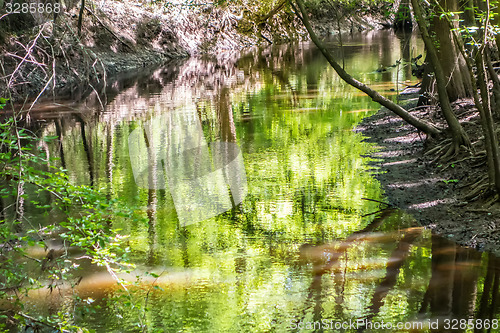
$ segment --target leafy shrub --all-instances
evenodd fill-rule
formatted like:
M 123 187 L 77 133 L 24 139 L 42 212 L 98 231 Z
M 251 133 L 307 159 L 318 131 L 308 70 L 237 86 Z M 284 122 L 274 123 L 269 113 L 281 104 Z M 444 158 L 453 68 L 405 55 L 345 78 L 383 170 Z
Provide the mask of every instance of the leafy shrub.
M 0 306 L 0 329 L 26 328 L 36 328 L 41 325 L 62 331 L 86 331 L 76 326 L 73 313 L 67 311 L 61 312 L 54 316 L 25 313 L 25 305 L 21 298 L 34 289 L 48 288 L 52 290 L 62 287 L 73 289 L 81 275 L 79 269 L 83 260 L 105 268 L 119 283 L 124 283 L 117 278 L 118 271 L 132 269 L 127 259 L 129 249 L 124 246 L 124 238 L 112 229 L 112 220 L 120 216 L 138 220 L 142 217 L 123 207 L 117 201 L 108 199 L 105 194 L 90 187 L 71 184 L 64 170 L 54 167 L 52 162 L 36 145 L 41 140 L 27 129 L 19 128 L 16 118 L 12 117 L 0 124 L 0 194 L 1 198 L 0 203 L 0 304 L 11 304 L 6 307 Z M 25 215 L 24 208 L 28 205 L 34 206 L 39 212 L 57 217 L 57 221 L 46 225 L 37 224 Z M 46 253 L 43 258 L 35 258 L 26 250 L 35 246 L 42 247 Z M 58 251 L 50 246 L 49 240 L 57 238 L 62 245 L 62 250 Z M 79 257 L 71 255 L 70 248 L 78 248 Z M 84 304 L 75 295 L 73 303 Z M 4 107 L 6 100 L 0 98 L 0 108 Z M 42 140 L 54 140 L 46 137 Z

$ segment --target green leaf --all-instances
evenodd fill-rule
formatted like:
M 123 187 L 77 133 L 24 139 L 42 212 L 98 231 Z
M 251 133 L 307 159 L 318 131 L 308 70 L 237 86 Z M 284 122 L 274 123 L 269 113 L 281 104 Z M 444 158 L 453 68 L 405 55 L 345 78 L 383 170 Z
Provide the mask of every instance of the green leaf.
M 50 142 L 58 138 L 58 136 L 44 136 L 43 139 L 46 142 Z

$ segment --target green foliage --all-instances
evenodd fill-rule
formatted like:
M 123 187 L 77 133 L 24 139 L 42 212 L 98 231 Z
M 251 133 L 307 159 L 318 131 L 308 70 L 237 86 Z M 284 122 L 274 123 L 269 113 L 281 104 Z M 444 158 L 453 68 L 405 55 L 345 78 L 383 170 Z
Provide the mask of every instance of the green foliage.
M 21 300 L 21 295 L 29 296 L 31 291 L 49 289 L 70 290 L 75 305 L 85 306 L 93 303 L 89 299 L 80 300 L 71 292 L 83 275 L 80 270 L 82 264 L 102 266 L 126 289 L 117 276 L 119 272 L 133 268 L 126 258 L 130 249 L 124 245 L 124 237 L 112 229 L 112 219 L 125 218 L 131 221 L 140 222 L 142 218 L 116 200 L 109 199 L 101 191 L 85 186 L 71 184 L 64 170 L 53 166 L 53 161 L 47 157 L 42 149 L 43 141 L 52 141 L 54 137 L 37 138 L 29 129 L 19 128 L 16 118 L 11 118 L 0 124 L 0 181 L 2 185 L 0 191 L 0 298 L 14 304 L 7 309 L 0 309 L 0 316 L 19 328 L 36 327 L 40 325 L 52 327 L 60 331 L 85 331 L 75 326 L 74 311 L 63 311 L 54 316 L 43 314 L 26 314 L 25 302 Z M 41 226 L 24 214 L 24 208 L 29 205 L 60 222 Z M 30 253 L 41 248 L 45 250 L 42 258 L 38 258 Z M 78 257 L 70 254 L 69 248 L 76 248 L 79 253 Z M 0 108 L 4 107 L 6 100 L 0 98 Z M 55 241 L 60 244 L 60 248 L 51 244 L 49 240 Z M 5 326 L 0 329 L 10 328 Z

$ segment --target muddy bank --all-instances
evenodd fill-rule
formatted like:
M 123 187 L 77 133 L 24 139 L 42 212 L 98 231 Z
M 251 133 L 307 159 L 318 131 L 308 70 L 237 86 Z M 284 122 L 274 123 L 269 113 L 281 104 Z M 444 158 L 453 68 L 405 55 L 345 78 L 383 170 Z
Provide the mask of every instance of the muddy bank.
M 7 79 L 0 87 L 0 94 L 19 102 L 40 98 L 60 95 L 87 85 L 94 87 L 100 85 L 118 73 L 136 72 L 146 67 L 158 66 L 172 59 L 185 57 L 189 55 L 177 37 L 171 30 L 168 24 L 163 27 L 161 21 L 156 19 L 153 12 L 139 8 L 131 3 L 112 2 L 104 4 L 86 3 L 80 32 L 78 24 L 79 8 L 69 3 L 56 18 L 47 15 L 13 14 L 7 16 L 0 26 L 5 42 L 0 48 L 2 61 Z M 16 22 L 16 29 L 12 28 L 12 22 Z
M 5 96 L 21 102 L 28 96 L 32 99 L 57 95 L 87 84 L 94 86 L 119 73 L 138 71 L 145 67 L 162 65 L 172 59 L 202 54 L 219 55 L 255 45 L 266 45 L 307 39 L 308 35 L 293 11 L 288 7 L 265 8 L 258 3 L 254 4 L 223 6 L 200 2 L 193 6 L 153 3 L 145 5 L 126 0 L 118 2 L 88 2 L 83 12 L 83 18 L 80 33 L 78 25 L 80 10 L 78 2 L 68 2 L 55 19 L 50 15 L 10 14 L 0 22 L 0 37 L 5 43 L 0 47 L 1 61 L 5 67 L 4 77 L 9 79 L 0 86 L 0 96 Z M 324 6 L 311 10 L 311 18 L 319 34 L 325 35 L 381 28 L 386 23 L 380 9 L 368 7 L 352 9 L 332 8 L 323 11 Z
M 485 160 L 485 156 L 461 156 L 447 163 L 440 162 L 435 155 L 425 155 L 425 152 L 432 148 L 435 143 L 427 141 L 425 135 L 417 131 L 387 109 L 383 108 L 376 114 L 364 120 L 356 130 L 368 137 L 367 141 L 376 143 L 380 150 L 371 156 L 374 160 L 369 163 L 377 170 L 375 176 L 380 182 L 385 191 L 389 203 L 410 213 L 423 225 L 433 229 L 443 236 L 463 245 L 500 254 L 500 212 L 496 206 L 492 206 L 487 197 L 481 197 L 466 199 L 479 179 L 487 174 Z M 465 129 L 469 134 L 477 152 L 481 150 L 481 143 L 479 124 L 479 116 L 471 101 L 463 101 L 453 104 L 456 112 Z M 443 122 L 437 110 L 433 107 L 411 112 L 417 116 L 429 119 L 438 123 Z M 416 95 L 406 95 L 402 104 L 408 109 L 415 107 L 417 102 Z

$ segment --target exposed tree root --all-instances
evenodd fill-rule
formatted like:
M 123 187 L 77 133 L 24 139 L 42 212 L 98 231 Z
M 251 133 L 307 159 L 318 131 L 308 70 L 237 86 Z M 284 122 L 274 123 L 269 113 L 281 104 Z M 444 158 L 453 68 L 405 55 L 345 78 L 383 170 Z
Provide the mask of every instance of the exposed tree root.
M 471 168 L 478 168 L 483 166 L 487 164 L 487 161 L 486 156 L 482 156 L 482 160 L 480 160 L 476 163 L 471 165 Z
M 466 195 L 465 195 L 464 199 L 468 201 L 473 201 L 477 200 L 481 198 L 486 198 L 496 194 L 494 190 L 489 182 L 487 177 L 482 179 L 471 185 L 471 192 L 470 192 Z
M 446 166 L 441 169 L 444 170 L 445 170 L 451 166 L 465 161 L 472 160 L 480 159 L 484 159 L 486 156 L 484 151 L 480 152 L 480 153 L 463 158 L 459 160 L 449 162 Z M 484 163 L 485 161 L 481 162 Z
M 468 183 L 457 187 L 459 189 L 465 188 L 473 185 L 479 183 L 483 182 L 488 179 L 488 175 L 483 175 L 479 177 L 477 177 L 472 181 Z
M 447 162 L 453 159 L 457 156 L 458 156 L 460 152 L 464 149 L 464 152 L 467 148 L 464 146 L 460 145 L 457 143 L 451 143 L 448 148 L 447 152 L 440 158 L 441 161 L 446 162 Z
M 449 142 L 447 143 L 443 143 L 439 145 L 439 149 L 437 151 L 437 156 L 431 161 L 431 165 L 439 161 L 444 162 L 448 162 L 459 155 L 461 152 L 467 149 L 466 147 L 458 145 L 458 144 L 453 142 Z
M 467 212 L 478 213 L 482 214 L 487 213 L 488 213 L 491 211 L 487 209 L 470 209 L 468 210 L 467 211 Z
M 435 153 L 439 153 L 447 147 L 446 145 L 450 143 L 451 143 L 451 139 L 446 139 L 442 141 L 433 148 L 424 153 L 424 156 L 431 155 Z
M 498 194 L 499 193 L 495 193 L 488 201 L 486 201 L 485 205 L 486 207 L 490 207 L 497 203 L 498 202 L 500 198 Z
M 461 144 L 450 138 L 447 138 L 438 143 L 436 146 L 424 153 L 424 156 L 433 155 L 437 156 L 429 163 L 433 164 L 439 161 L 439 162 L 446 163 L 446 162 L 453 163 L 452 160 L 458 156 L 463 153 L 471 154 L 471 148 L 469 144 L 465 143 Z

